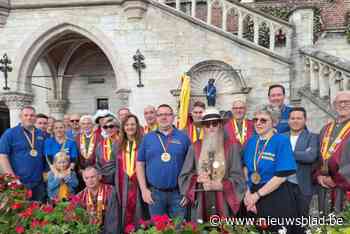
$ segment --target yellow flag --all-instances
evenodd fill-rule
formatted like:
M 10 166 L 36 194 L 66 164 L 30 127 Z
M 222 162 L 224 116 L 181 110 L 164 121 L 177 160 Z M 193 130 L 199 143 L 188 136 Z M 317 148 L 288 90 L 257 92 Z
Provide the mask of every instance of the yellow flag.
M 183 74 L 180 79 L 181 79 L 182 84 L 181 88 L 180 99 L 179 119 L 179 129 L 183 129 L 186 128 L 188 117 L 189 108 L 190 100 L 191 87 L 190 86 L 190 77 L 185 74 Z

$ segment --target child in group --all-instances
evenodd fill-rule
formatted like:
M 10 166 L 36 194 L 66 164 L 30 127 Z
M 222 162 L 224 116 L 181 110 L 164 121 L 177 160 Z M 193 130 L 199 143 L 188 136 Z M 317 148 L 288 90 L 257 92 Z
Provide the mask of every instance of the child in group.
M 52 164 L 47 160 L 51 170 L 48 174 L 48 185 L 47 189 L 50 200 L 57 199 L 60 201 L 65 199 L 66 200 L 70 197 L 68 196 L 75 194 L 75 190 L 78 185 L 78 180 L 75 172 L 71 170 L 71 163 L 68 155 L 63 151 L 59 151 L 55 156 Z

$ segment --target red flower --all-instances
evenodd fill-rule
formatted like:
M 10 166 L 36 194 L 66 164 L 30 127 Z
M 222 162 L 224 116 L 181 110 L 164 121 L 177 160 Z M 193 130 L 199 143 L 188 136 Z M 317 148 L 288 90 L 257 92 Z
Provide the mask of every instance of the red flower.
M 35 209 L 39 208 L 40 206 L 38 202 L 32 202 L 29 206 L 28 208 L 30 208 L 34 210 Z
M 262 218 L 260 219 L 259 219 L 258 223 L 258 227 L 262 229 L 263 230 L 269 229 L 267 228 L 269 227 L 266 220 L 267 219 Z
M 40 226 L 41 223 L 39 223 L 41 222 L 35 219 L 33 219 L 31 223 L 31 228 L 33 228 L 33 229 Z
M 172 227 L 173 226 L 171 221 L 167 215 L 165 214 L 166 215 L 158 216 L 153 216 L 152 219 L 153 223 L 154 223 L 157 230 L 159 231 L 163 231 L 167 229 Z
M 149 226 L 149 221 L 148 221 L 141 219 L 139 221 L 139 225 L 143 228 L 145 228 L 143 229 L 147 228 L 148 224 Z
M 23 226 L 16 226 L 15 230 L 17 234 L 18 232 L 20 234 L 25 232 L 25 230 Z
M 184 226 L 189 229 L 191 229 L 191 231 L 195 232 L 197 228 L 197 224 L 193 222 L 186 222 Z
M 26 193 L 25 197 L 26 195 L 26 199 L 28 199 L 32 198 L 32 190 L 27 190 Z
M 11 208 L 15 210 L 18 209 L 20 209 L 22 207 L 20 203 L 15 203 L 11 205 Z
M 32 216 L 33 214 L 33 208 L 29 207 L 24 211 L 22 212 L 18 215 L 22 218 L 28 218 Z
M 125 227 L 124 232 L 128 234 L 134 232 L 135 230 L 135 226 L 133 224 L 129 224 Z
M 52 213 L 54 209 L 52 206 L 53 205 L 45 205 L 42 207 L 42 211 L 49 214 L 50 213 Z

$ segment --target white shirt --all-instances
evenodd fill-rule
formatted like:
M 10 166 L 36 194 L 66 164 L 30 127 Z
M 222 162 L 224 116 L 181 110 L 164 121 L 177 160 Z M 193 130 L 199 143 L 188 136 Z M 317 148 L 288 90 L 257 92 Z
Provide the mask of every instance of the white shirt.
M 293 152 L 295 149 L 295 148 L 299 135 L 291 135 L 290 137 L 290 141 L 292 148 Z

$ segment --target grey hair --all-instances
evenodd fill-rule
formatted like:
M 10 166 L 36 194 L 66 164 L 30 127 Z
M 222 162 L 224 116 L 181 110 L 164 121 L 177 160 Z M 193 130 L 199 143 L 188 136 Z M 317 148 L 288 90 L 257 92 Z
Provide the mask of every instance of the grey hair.
M 93 116 L 91 115 L 84 115 L 80 117 L 79 123 L 83 122 L 85 119 L 89 119 L 93 124 L 94 120 L 93 122 Z
M 259 114 L 266 114 L 270 116 L 273 122 L 274 123 L 278 123 L 280 119 L 281 113 L 280 109 L 276 107 L 269 105 L 263 105 L 262 107 L 258 108 L 254 114 L 256 115 Z

